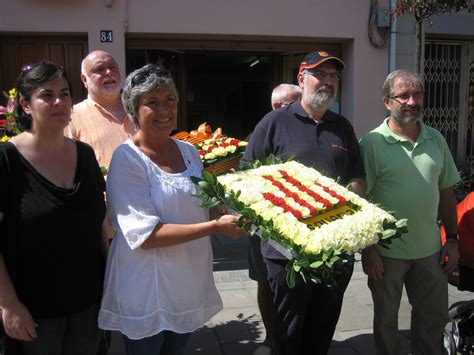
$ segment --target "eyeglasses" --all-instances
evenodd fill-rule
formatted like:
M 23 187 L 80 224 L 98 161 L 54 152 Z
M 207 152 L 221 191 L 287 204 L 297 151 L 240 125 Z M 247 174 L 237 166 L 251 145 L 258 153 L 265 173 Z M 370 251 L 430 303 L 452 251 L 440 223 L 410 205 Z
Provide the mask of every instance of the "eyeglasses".
M 134 87 L 137 85 L 144 83 L 149 77 L 153 74 L 158 77 L 164 77 L 169 78 L 170 74 L 168 70 L 163 68 L 157 67 L 152 67 L 145 71 L 141 72 L 138 73 L 133 76 L 131 80 L 131 86 Z
M 419 100 L 424 96 L 423 92 L 419 91 L 416 92 L 410 94 L 406 93 L 407 94 L 402 94 L 394 96 L 389 96 L 390 99 L 394 99 L 396 101 L 400 104 L 404 104 L 408 102 L 412 97 L 414 101 Z
M 308 74 L 313 76 L 317 79 L 321 81 L 328 79 L 332 81 L 337 81 L 341 79 L 341 74 L 339 73 L 330 73 L 319 71 L 313 71 L 305 70 L 304 69 L 303 74 Z

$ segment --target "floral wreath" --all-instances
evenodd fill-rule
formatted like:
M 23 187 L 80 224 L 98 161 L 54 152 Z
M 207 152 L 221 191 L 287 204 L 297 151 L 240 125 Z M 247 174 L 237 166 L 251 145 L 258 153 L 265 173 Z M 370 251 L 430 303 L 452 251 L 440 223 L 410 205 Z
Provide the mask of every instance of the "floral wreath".
M 246 230 L 258 235 L 290 259 L 286 267 L 287 273 L 287 283 L 290 288 L 295 287 L 297 274 L 305 281 L 335 287 L 335 276 L 349 270 L 355 252 L 375 244 L 385 247 L 394 239 L 407 232 L 407 219 L 397 220 L 389 213 L 353 193 L 333 180 L 312 169 L 293 161 L 284 162 L 279 158 L 272 155 L 262 162 L 257 160 L 247 164 L 233 173 L 217 176 L 204 172 L 202 178 L 192 177 L 193 182 L 197 184 L 202 191 L 196 196 L 203 201 L 200 207 L 209 208 L 221 205 L 240 216 L 238 225 Z M 252 178 L 252 183 L 256 185 L 255 172 L 259 168 L 260 177 L 265 185 L 264 192 L 258 192 L 258 196 L 243 196 L 237 186 L 242 186 Z M 307 222 L 331 214 L 330 208 L 335 214 L 339 209 L 344 211 L 342 216 L 332 218 L 331 223 Z M 321 181 L 320 185 L 309 189 L 297 182 L 312 180 Z M 271 170 L 264 167 L 272 166 Z M 289 184 L 291 189 L 284 187 Z

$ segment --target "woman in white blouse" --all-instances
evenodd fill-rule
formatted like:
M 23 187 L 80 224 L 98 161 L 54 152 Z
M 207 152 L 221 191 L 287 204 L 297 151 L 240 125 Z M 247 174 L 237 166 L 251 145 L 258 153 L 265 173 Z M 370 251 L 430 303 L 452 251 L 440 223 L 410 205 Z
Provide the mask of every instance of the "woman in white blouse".
M 222 308 L 222 302 L 214 284 L 212 273 L 212 253 L 209 234 L 222 234 L 237 238 L 246 233 L 236 226 L 238 218 L 229 214 L 210 221 L 208 210 L 199 207 L 200 201 L 193 196 L 199 191 L 189 178 L 201 175 L 202 164 L 197 150 L 190 144 L 170 138 L 169 134 L 176 124 L 178 96 L 174 83 L 168 71 L 153 64 L 149 64 L 133 72 L 127 77 L 122 95 L 122 101 L 127 112 L 133 119 L 138 129 L 137 133 L 114 152 L 109 171 L 107 185 L 108 211 L 112 226 L 117 232 L 108 256 L 103 298 L 99 318 L 99 326 L 103 329 L 120 331 L 123 335 L 127 354 L 182 354 L 190 333 L 203 325 Z

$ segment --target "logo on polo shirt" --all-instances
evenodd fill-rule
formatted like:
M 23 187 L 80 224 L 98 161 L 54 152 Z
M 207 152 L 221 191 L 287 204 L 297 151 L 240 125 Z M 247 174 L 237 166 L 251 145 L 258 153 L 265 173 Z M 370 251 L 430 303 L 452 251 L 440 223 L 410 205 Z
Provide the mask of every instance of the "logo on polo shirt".
M 348 150 L 348 149 L 340 145 L 336 144 L 331 144 L 332 149 L 333 148 L 342 150 L 347 152 Z

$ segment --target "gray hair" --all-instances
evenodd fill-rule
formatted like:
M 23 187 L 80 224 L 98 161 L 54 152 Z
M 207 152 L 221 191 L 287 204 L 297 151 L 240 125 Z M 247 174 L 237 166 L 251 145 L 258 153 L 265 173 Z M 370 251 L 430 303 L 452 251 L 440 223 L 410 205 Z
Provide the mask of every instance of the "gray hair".
M 179 99 L 177 90 L 173 80 L 168 70 L 155 64 L 148 64 L 134 71 L 127 76 L 121 98 L 123 106 L 128 115 L 132 118 L 135 125 L 139 128 L 139 123 L 137 115 L 139 99 L 144 95 L 154 91 L 157 91 L 165 87 L 171 88 L 178 102 Z M 143 81 L 135 82 L 133 81 L 138 77 L 143 76 Z
M 420 76 L 412 72 L 405 70 L 397 70 L 390 73 L 386 78 L 383 85 L 383 93 L 384 97 L 388 97 L 392 96 L 392 91 L 393 85 L 396 79 L 400 79 L 401 83 L 415 86 L 419 86 L 424 94 L 424 85 L 422 80 Z

